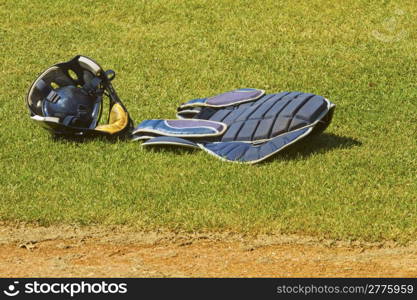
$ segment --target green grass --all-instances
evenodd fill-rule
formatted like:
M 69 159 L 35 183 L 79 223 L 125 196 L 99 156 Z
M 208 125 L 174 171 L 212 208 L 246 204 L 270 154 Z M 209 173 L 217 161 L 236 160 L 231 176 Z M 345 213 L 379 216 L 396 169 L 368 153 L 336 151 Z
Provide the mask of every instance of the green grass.
M 123 224 L 146 230 L 163 229 L 175 230 L 296 233 L 338 239 L 413 241 L 417 237 L 417 98 L 416 79 L 417 57 L 417 1 L 323 1 L 115 1 L 11 1 L 0 0 L 0 129 L 0 220 L 34 222 L 42 224 Z M 52 64 L 70 59 L 78 53 L 93 57 L 105 68 L 112 68 L 118 73 L 114 85 L 136 123 L 146 118 L 173 118 L 177 105 L 189 99 L 206 96 L 241 87 L 257 87 L 272 92 L 296 90 L 321 94 L 337 104 L 333 123 L 322 136 L 295 146 L 265 163 L 253 166 L 224 163 L 204 153 L 175 150 L 150 151 L 133 142 L 95 140 L 82 143 L 53 139 L 30 121 L 24 100 L 29 86 L 39 73 Z

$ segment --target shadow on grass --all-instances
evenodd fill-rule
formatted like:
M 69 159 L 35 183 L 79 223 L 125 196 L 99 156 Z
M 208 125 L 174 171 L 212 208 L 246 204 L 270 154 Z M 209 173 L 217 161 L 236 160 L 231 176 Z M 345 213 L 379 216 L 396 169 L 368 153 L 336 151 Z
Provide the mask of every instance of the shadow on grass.
M 361 146 L 362 142 L 352 138 L 344 136 L 341 136 L 329 133 L 320 133 L 322 134 L 309 136 L 294 144 L 260 163 L 260 165 L 271 162 L 274 160 L 281 160 L 304 159 L 316 153 L 325 153 L 337 149 L 348 149 L 354 147 Z M 124 141 L 128 142 L 131 140 L 127 137 L 108 138 L 104 136 L 52 136 L 53 140 L 57 142 L 84 143 L 89 143 L 95 141 L 101 141 L 107 143 L 115 143 L 118 141 Z M 168 152 L 179 155 L 186 153 L 194 152 L 199 149 L 180 147 L 172 145 L 162 145 L 158 147 L 151 147 L 150 150 L 156 153 L 161 153 Z
M 151 151 L 155 153 L 162 153 L 167 152 L 172 153 L 178 155 L 186 153 L 191 153 L 197 151 L 201 151 L 200 149 L 188 147 L 184 147 L 172 145 L 158 145 L 158 147 L 147 147 L 146 149 Z
M 92 142 L 97 141 L 103 142 L 111 144 L 115 143 L 119 141 L 126 141 L 126 142 L 130 141 L 130 137 L 126 136 L 113 137 L 109 136 L 100 135 L 94 136 L 95 135 L 85 136 L 80 136 L 60 135 L 52 135 L 51 137 L 54 142 L 68 143 L 83 144 L 87 144 Z
M 341 136 L 329 133 L 320 133 L 322 134 L 309 136 L 299 142 L 292 145 L 280 152 L 275 155 L 269 159 L 265 160 L 265 162 L 269 162 L 276 159 L 284 159 L 288 160 L 295 159 L 302 159 L 307 158 L 312 155 L 318 153 L 324 153 L 329 152 L 336 149 L 348 149 L 354 147 L 361 146 L 362 142 L 352 138 L 344 136 Z
M 262 162 L 260 164 L 271 162 L 276 159 L 283 159 L 287 160 L 298 159 L 304 159 L 316 153 L 325 153 L 337 149 L 348 149 L 354 147 L 361 146 L 362 142 L 349 137 L 326 133 L 322 133 L 318 135 L 309 136 L 283 150 Z M 181 147 L 170 145 L 161 145 L 158 147 L 152 147 L 151 151 L 158 153 L 169 152 L 175 154 L 191 153 L 199 149 Z

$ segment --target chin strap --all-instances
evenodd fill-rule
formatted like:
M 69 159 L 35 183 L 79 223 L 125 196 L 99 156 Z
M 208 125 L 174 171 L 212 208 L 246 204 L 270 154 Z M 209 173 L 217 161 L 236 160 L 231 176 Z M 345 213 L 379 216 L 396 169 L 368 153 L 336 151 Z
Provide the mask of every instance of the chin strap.
M 112 70 L 107 70 L 102 77 L 102 82 L 105 91 L 105 95 L 109 97 L 110 102 L 110 106 L 108 120 L 108 124 L 99 125 L 95 129 L 99 131 L 105 132 L 112 135 L 125 132 L 129 135 L 133 128 L 133 122 L 130 117 L 126 108 L 121 101 L 111 83 L 111 82 L 115 77 L 116 73 Z

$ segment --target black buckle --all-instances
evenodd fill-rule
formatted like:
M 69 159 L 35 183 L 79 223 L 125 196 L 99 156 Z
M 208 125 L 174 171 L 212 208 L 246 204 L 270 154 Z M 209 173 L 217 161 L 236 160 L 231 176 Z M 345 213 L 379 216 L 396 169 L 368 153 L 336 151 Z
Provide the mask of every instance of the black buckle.
M 55 103 L 60 99 L 60 96 L 53 90 L 52 89 L 48 95 L 47 94 L 46 100 L 50 102 Z

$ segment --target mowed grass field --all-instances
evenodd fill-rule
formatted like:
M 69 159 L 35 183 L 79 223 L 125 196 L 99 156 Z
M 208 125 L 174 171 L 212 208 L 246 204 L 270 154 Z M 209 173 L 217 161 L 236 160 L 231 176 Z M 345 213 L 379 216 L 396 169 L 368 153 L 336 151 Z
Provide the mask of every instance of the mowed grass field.
M 7 222 L 32 222 L 37 224 L 124 225 L 143 230 L 229 231 L 243 233 L 292 233 L 335 239 L 372 241 L 394 240 L 402 243 L 416 240 L 417 228 L 417 4 L 416 0 L 400 1 L 319 0 L 303 1 L 50 1 L 0 0 L 0 196 L 0 220 Z M 176 106 L 189 99 L 208 96 L 237 88 L 252 87 L 264 89 L 268 92 L 291 91 L 310 92 L 325 96 L 337 105 L 333 121 L 324 134 L 294 146 L 259 165 L 227 164 L 201 151 L 143 149 L 138 142 L 94 140 L 83 142 L 53 139 L 29 119 L 25 98 L 29 86 L 44 69 L 55 63 L 68 60 L 79 53 L 91 57 L 104 67 L 114 69 L 117 74 L 114 85 L 136 123 L 148 118 L 174 118 Z

